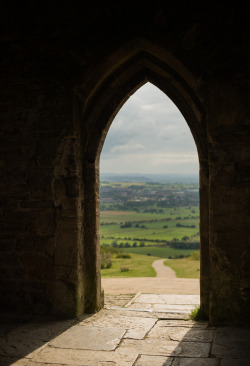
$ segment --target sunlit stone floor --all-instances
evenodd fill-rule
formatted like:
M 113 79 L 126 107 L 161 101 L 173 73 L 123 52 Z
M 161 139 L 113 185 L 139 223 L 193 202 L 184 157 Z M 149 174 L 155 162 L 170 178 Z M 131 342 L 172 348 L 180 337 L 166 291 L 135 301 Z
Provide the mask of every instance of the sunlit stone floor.
M 250 366 L 250 329 L 229 327 L 219 328 L 210 328 L 206 322 L 194 322 L 189 319 L 190 310 L 199 304 L 199 295 L 161 294 L 125 294 L 106 297 L 105 308 L 93 315 L 87 315 L 76 320 L 61 320 L 49 318 L 36 318 L 28 316 L 20 319 L 7 315 L 1 318 L 0 343 L 0 365 L 30 366 L 61 365 L 88 366 L 185 366 L 189 365 L 200 366 Z

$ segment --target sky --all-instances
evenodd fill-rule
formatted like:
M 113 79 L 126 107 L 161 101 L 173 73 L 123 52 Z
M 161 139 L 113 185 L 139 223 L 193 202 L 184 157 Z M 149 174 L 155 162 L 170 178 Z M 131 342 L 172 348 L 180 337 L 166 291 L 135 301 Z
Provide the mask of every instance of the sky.
M 117 114 L 113 121 L 106 138 L 102 151 L 100 159 L 100 165 L 101 173 L 132 174 L 136 173 L 143 174 L 198 174 L 198 156 L 196 146 L 190 130 L 183 116 L 173 102 L 162 92 L 152 84 L 146 83 L 130 97 Z

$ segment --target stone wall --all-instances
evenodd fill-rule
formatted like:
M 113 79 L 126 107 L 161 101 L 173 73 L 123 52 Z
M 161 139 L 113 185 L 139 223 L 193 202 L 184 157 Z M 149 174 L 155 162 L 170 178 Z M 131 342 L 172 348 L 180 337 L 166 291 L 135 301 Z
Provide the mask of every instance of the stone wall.
M 59 67 L 61 59 L 57 49 L 48 49 L 50 45 L 31 37 L 26 37 L 21 33 L 18 37 L 10 36 L 2 42 L 3 55 L 1 73 L 3 85 L 1 89 L 1 171 L 1 210 L 1 309 L 8 310 L 44 312 L 53 311 L 59 314 L 70 314 L 74 315 L 83 311 L 83 304 L 77 297 L 84 298 L 84 287 L 78 278 L 82 278 L 82 255 L 79 250 L 82 245 L 82 231 L 83 221 L 82 217 L 83 193 L 80 134 L 74 119 L 74 92 L 70 74 L 65 75 L 65 69 Z
M 230 85 L 224 85 L 212 90 L 208 100 L 209 110 L 207 114 L 209 122 L 208 127 L 209 155 L 210 187 L 210 236 L 211 276 L 210 315 L 217 324 L 224 320 L 231 319 L 236 322 L 240 320 L 244 322 L 250 319 L 246 310 L 249 305 L 249 265 L 249 239 L 248 230 L 250 222 L 249 217 L 250 198 L 249 183 L 249 133 L 250 129 L 249 118 L 249 107 L 245 102 L 245 93 L 234 88 Z
M 15 2 L 2 1 L 0 16 L 2 29 L 1 42 L 0 137 L 1 200 L 0 219 L 1 228 L 0 287 L 1 309 L 5 311 L 52 313 L 62 316 L 73 316 L 98 310 L 103 303 L 100 278 L 99 237 L 99 157 L 104 140 L 114 116 L 132 93 L 147 81 L 154 83 L 176 103 L 188 123 L 196 143 L 200 159 L 201 257 L 201 302 L 204 313 L 209 316 L 211 324 L 240 323 L 249 319 L 248 311 L 250 300 L 249 247 L 249 85 L 249 33 L 246 9 L 210 2 L 195 8 L 183 0 L 182 7 L 172 2 L 126 2 L 104 3 L 97 6 L 87 1 L 63 4 L 55 2 Z

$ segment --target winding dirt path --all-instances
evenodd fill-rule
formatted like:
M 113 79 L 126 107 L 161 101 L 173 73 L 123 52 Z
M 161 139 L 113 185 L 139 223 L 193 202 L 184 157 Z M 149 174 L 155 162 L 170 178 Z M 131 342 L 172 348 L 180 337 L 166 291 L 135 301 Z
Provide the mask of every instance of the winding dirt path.
M 152 263 L 152 267 L 155 269 L 156 273 L 156 277 L 161 278 L 169 279 L 172 278 L 176 278 L 176 274 L 174 270 L 169 267 L 164 265 L 164 261 L 168 259 L 158 259 L 160 260 L 156 260 Z
M 164 259 L 153 261 L 153 265 L 157 273 L 157 277 L 116 278 L 102 278 L 102 286 L 104 289 L 105 294 L 115 295 L 126 294 L 144 293 L 159 294 L 189 294 L 200 295 L 200 284 L 199 279 L 180 278 L 176 278 L 175 272 L 170 268 L 163 265 Z

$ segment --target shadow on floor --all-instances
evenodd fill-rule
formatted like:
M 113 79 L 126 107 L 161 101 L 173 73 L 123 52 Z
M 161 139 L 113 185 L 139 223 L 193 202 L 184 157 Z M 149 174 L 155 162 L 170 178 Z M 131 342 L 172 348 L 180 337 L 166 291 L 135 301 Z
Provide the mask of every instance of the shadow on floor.
M 190 365 L 199 366 L 249 366 L 250 354 L 250 328 L 227 327 L 221 328 L 209 328 L 207 322 L 194 322 L 188 319 L 189 306 L 197 300 L 194 296 L 139 294 L 131 299 L 131 294 L 126 297 L 113 299 L 109 297 L 105 308 L 96 314 L 85 316 L 76 320 L 60 320 L 52 318 L 16 318 L 6 317 L 2 318 L 0 336 L 0 366 L 42 366 L 46 365 L 97 366 L 184 366 Z

